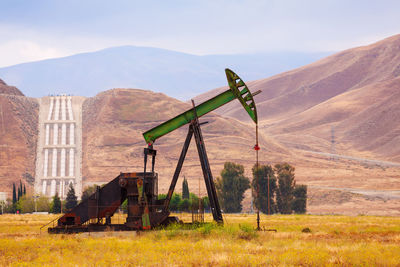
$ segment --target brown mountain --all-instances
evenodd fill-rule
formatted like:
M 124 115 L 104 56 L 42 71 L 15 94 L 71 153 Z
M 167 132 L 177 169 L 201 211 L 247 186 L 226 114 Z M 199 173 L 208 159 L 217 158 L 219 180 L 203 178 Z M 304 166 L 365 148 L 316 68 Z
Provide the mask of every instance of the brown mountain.
M 4 191 L 8 192 L 10 198 L 12 191 L 12 183 L 20 180 L 24 181 L 26 185 L 33 185 L 33 181 L 35 165 L 36 147 L 38 132 L 38 119 L 39 105 L 36 99 L 25 97 L 17 88 L 7 85 L 0 79 L 0 179 L 0 191 Z
M 14 95 L 23 96 L 22 92 L 17 88 L 16 87 L 7 85 L 1 78 L 0 81 L 0 94 Z
M 370 45 L 351 49 L 333 55 L 309 65 L 265 79 L 247 83 L 252 90 L 261 89 L 262 93 L 256 97 L 258 113 L 264 133 L 283 141 L 287 144 L 292 143 L 291 139 L 297 143 L 301 142 L 303 136 L 306 149 L 315 150 L 327 149 L 331 136 L 331 129 L 332 125 L 338 142 L 357 151 L 372 152 L 379 158 L 394 160 L 400 160 L 400 146 L 394 146 L 398 138 L 400 117 L 398 108 L 399 97 L 398 93 L 400 70 L 400 34 Z M 226 106 L 216 112 L 243 120 L 248 121 L 241 110 L 240 106 L 235 103 Z M 224 88 L 219 88 L 196 98 L 203 99 L 215 94 Z M 312 136 L 319 145 L 306 144 Z M 321 145 L 322 140 L 328 141 L 325 145 Z

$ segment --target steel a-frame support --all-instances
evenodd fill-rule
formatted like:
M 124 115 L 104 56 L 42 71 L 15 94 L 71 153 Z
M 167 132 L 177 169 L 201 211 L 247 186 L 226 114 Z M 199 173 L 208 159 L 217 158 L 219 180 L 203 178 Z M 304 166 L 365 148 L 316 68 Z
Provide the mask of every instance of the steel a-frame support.
M 164 203 L 164 208 L 167 209 L 169 205 L 175 187 L 180 173 L 193 135 L 194 135 L 198 152 L 203 174 L 210 203 L 210 205 L 214 220 L 219 223 L 223 223 L 223 219 L 217 195 L 209 162 L 208 157 L 206 151 L 205 145 L 197 115 L 194 120 L 190 123 L 187 136 L 184 143 L 174 174 L 166 199 Z
M 197 148 L 201 164 L 203 174 L 205 182 L 210 203 L 210 205 L 214 220 L 219 223 L 223 223 L 223 219 L 219 203 L 211 170 L 203 138 L 198 120 L 195 120 L 195 122 L 191 123 L 190 127 L 193 130 L 195 138 Z

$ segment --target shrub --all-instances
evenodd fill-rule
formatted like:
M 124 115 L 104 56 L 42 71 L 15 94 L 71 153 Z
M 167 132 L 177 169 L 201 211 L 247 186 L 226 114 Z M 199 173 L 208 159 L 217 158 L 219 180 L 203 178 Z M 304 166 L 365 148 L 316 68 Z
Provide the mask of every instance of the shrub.
M 240 224 L 239 227 L 240 231 L 241 230 L 238 235 L 239 238 L 241 239 L 250 240 L 256 237 L 257 237 L 257 233 L 256 229 L 254 229 L 251 225 L 247 224 Z

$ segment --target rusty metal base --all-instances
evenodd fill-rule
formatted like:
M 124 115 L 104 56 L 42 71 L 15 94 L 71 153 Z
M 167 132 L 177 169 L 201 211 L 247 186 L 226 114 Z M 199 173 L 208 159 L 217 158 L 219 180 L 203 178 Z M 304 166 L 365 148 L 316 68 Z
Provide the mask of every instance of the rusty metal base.
M 74 226 L 70 226 L 58 227 L 48 228 L 48 233 L 53 234 L 69 234 L 85 232 L 94 232 L 113 231 L 134 231 L 138 230 L 128 227 L 124 224 L 113 224 L 109 225 L 99 224 L 88 224 L 90 225 Z
M 53 234 L 70 234 L 86 232 L 91 232 L 124 231 L 142 231 L 143 229 L 133 227 L 129 227 L 125 224 L 108 224 L 110 225 L 102 224 L 90 224 L 86 225 L 78 225 L 64 226 L 48 227 L 48 233 Z M 180 221 L 177 217 L 169 216 L 163 222 L 158 225 L 164 227 L 170 224 L 175 223 L 180 223 Z

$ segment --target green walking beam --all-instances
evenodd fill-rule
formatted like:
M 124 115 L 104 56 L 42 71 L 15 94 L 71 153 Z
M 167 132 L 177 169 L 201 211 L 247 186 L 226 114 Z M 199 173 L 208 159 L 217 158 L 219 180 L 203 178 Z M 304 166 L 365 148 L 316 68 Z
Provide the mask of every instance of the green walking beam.
M 210 99 L 195 107 L 196 113 L 191 109 L 151 129 L 143 134 L 145 140 L 147 144 L 151 145 L 160 137 L 184 125 L 189 123 L 197 117 L 200 117 L 226 104 L 235 99 L 238 99 L 250 116 L 253 121 L 257 124 L 257 112 L 253 96 L 259 93 L 261 91 L 258 91 L 252 95 L 251 93 L 246 85 L 239 76 L 229 69 L 225 69 L 227 80 L 230 88 L 226 91 Z

